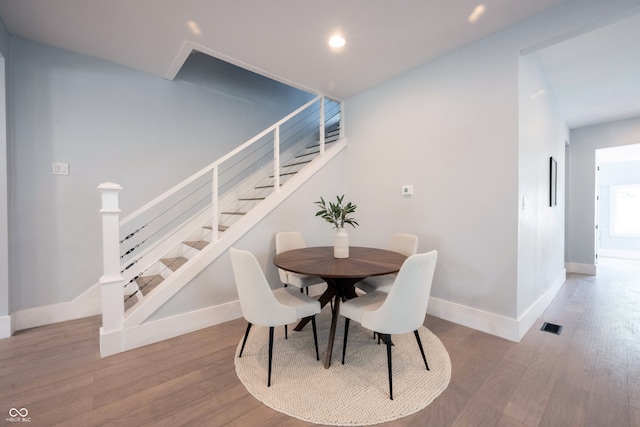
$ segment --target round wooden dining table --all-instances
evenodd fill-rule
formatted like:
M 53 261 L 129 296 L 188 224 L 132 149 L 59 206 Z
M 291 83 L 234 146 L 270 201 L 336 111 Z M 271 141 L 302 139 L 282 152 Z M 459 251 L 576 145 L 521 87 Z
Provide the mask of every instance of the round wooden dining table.
M 357 297 L 354 285 L 361 280 L 367 277 L 397 273 L 407 257 L 399 253 L 382 249 L 363 247 L 349 247 L 349 258 L 334 258 L 332 246 L 303 248 L 280 253 L 274 257 L 273 262 L 279 268 L 296 273 L 321 277 L 328 285 L 326 291 L 320 296 L 319 301 L 323 307 L 330 301 L 334 300 L 332 319 L 328 344 L 323 363 L 325 368 L 330 368 L 332 352 L 341 301 Z M 301 330 L 309 320 L 303 320 L 296 326 L 295 330 Z

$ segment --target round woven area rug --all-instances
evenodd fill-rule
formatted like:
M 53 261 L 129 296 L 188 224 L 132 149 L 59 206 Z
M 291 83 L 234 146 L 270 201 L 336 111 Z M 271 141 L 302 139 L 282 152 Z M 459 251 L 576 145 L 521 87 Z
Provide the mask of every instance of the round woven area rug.
M 379 345 L 372 332 L 362 327 L 356 321 L 350 324 L 345 365 L 341 364 L 344 323 L 344 317 L 339 318 L 333 350 L 332 364 L 328 370 L 322 366 L 323 355 L 326 350 L 330 326 L 330 311 L 327 306 L 317 317 L 318 341 L 321 361 L 316 360 L 311 323 L 301 331 L 293 331 L 294 325 L 290 325 L 288 339 L 284 339 L 284 328 L 280 327 L 275 330 L 271 387 L 267 387 L 268 363 L 268 328 L 255 326 L 251 330 L 241 359 L 237 357 L 242 342 L 242 338 L 236 351 L 235 364 L 238 377 L 252 395 L 273 409 L 304 421 L 328 425 L 370 425 L 398 419 L 422 410 L 447 388 L 451 376 L 451 365 L 448 353 L 439 339 L 425 327 L 420 327 L 419 332 L 430 369 L 426 371 L 414 334 L 394 335 L 392 352 L 394 400 L 389 399 L 386 346 L 383 342 Z

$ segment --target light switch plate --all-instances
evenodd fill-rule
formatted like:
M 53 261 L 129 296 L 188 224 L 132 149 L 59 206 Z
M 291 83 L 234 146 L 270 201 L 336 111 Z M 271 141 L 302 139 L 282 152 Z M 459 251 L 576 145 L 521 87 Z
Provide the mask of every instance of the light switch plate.
M 58 175 L 69 175 L 69 164 L 67 163 L 54 163 L 56 162 L 52 163 L 52 173 Z

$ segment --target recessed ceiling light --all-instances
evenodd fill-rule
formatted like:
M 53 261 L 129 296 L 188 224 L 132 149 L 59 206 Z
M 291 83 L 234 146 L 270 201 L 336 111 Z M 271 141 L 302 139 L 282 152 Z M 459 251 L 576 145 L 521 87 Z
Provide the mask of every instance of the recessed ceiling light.
M 486 9 L 485 5 L 483 4 L 479 4 L 474 10 L 468 18 L 468 21 L 472 23 L 477 21 L 484 13 Z
M 334 48 L 339 48 L 344 46 L 346 42 L 344 38 L 340 36 L 332 36 L 329 41 L 329 45 Z
M 191 31 L 194 35 L 201 35 L 202 32 L 199 26 L 195 21 L 191 20 L 190 19 L 187 23 L 187 25 Z

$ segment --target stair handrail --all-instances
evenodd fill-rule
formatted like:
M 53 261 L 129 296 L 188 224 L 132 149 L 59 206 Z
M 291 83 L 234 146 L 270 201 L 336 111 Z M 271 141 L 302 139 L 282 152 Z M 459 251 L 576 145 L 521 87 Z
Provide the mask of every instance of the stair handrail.
M 243 150 L 252 145 L 266 135 L 277 130 L 280 126 L 299 114 L 320 100 L 321 111 L 323 110 L 324 104 L 324 96 L 319 95 L 308 102 L 266 129 L 202 169 L 152 200 L 120 220 L 120 226 L 122 227 L 145 212 L 179 191 L 205 174 L 212 171 L 221 164 Z M 321 149 L 324 150 L 324 139 L 320 137 Z M 323 122 L 320 127 L 325 127 Z M 324 114 L 320 113 L 323 119 Z

